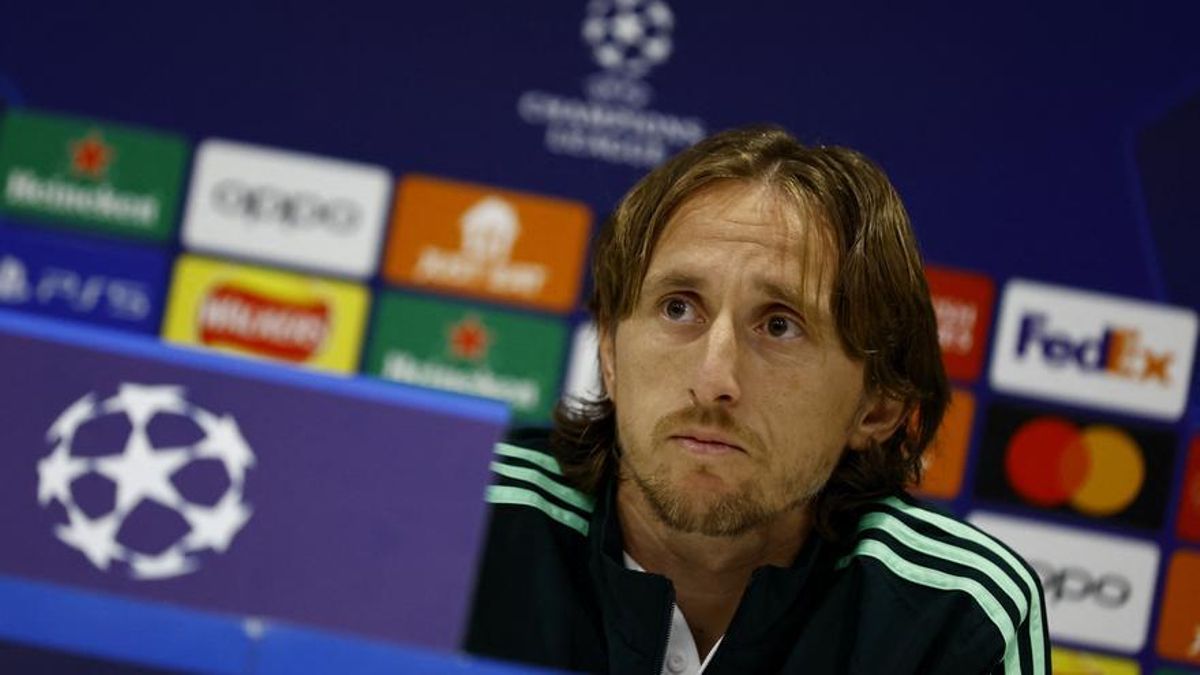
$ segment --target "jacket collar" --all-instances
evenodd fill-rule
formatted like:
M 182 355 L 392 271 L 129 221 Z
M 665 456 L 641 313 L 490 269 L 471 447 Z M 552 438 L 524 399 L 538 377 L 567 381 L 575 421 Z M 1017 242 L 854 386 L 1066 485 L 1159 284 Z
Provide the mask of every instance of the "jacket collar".
M 599 494 L 589 530 L 590 570 L 604 618 L 604 623 L 611 658 L 610 669 L 616 665 L 617 652 L 629 652 L 624 656 L 637 662 L 628 664 L 632 669 L 653 668 L 661 656 L 667 640 L 674 597 L 672 583 L 664 576 L 625 569 L 623 537 L 615 505 L 616 477 L 608 479 Z M 763 566 L 754 572 L 723 640 L 721 650 L 736 649 L 738 645 L 750 645 L 768 639 L 774 628 L 785 616 L 798 611 L 804 589 L 813 578 L 832 568 L 831 547 L 814 531 L 789 567 Z

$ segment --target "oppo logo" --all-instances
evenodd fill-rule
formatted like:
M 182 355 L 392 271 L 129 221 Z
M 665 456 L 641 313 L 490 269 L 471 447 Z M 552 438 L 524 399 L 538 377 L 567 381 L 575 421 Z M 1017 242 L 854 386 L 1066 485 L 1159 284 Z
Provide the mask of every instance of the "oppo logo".
M 1094 576 L 1087 570 L 1079 567 L 1069 566 L 1058 568 L 1044 561 L 1030 560 L 1030 565 L 1038 572 L 1047 600 L 1053 603 L 1063 601 L 1078 602 L 1091 601 L 1104 608 L 1117 609 L 1127 605 L 1133 590 L 1130 581 L 1121 575 L 1110 573 Z
M 213 207 L 220 213 L 248 220 L 270 223 L 277 223 L 294 230 L 322 229 L 337 235 L 352 235 L 359 227 L 362 220 L 362 212 L 358 205 L 350 200 L 335 198 L 326 200 L 313 193 L 304 191 L 289 192 L 267 185 L 251 185 L 232 179 L 227 179 L 217 183 L 211 194 Z

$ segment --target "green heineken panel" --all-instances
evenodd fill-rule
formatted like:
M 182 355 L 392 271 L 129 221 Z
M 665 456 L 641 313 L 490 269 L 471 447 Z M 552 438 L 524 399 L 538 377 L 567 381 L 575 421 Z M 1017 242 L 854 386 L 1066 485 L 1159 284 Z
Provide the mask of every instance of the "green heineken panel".
M 187 149 L 182 137 L 91 120 L 36 113 L 26 110 L 11 110 L 0 122 L 0 211 L 32 220 L 149 241 L 164 242 L 173 234 Z
M 511 405 L 514 420 L 525 422 L 544 422 L 549 419 L 557 398 L 566 336 L 565 326 L 557 321 L 456 302 L 433 300 L 385 292 L 380 294 L 372 333 L 367 352 L 365 367 L 368 373 L 387 379 L 500 400 Z

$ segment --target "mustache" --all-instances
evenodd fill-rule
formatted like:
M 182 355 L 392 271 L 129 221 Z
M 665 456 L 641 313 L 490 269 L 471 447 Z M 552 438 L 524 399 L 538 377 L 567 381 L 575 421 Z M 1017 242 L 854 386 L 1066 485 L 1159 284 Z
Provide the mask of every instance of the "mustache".
M 717 430 L 733 437 L 743 449 L 753 455 L 758 455 L 766 445 L 757 433 L 739 421 L 723 408 L 692 405 L 663 416 L 656 423 L 653 429 L 653 437 L 660 441 L 664 441 L 679 429 L 698 426 Z

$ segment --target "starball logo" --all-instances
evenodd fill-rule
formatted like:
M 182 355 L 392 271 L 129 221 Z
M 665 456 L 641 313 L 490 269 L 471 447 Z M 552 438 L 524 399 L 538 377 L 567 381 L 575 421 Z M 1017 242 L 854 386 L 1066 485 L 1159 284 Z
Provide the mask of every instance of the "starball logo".
M 1191 310 L 1015 279 L 1007 284 L 1001 307 L 990 376 L 993 387 L 1001 391 L 1172 421 L 1178 419 L 1185 409 L 1194 356 L 1197 328 L 1196 313 Z
M 677 151 L 702 139 L 706 134 L 705 123 L 699 118 L 648 109 L 654 91 L 645 79 L 652 69 L 665 65 L 675 51 L 677 19 L 670 6 L 664 0 L 591 0 L 588 4 L 578 33 L 600 71 L 584 79 L 584 98 L 537 89 L 522 92 L 517 99 L 517 113 L 526 124 L 544 128 L 544 146 L 550 153 L 644 168 L 656 165 Z

